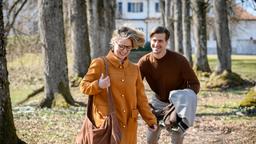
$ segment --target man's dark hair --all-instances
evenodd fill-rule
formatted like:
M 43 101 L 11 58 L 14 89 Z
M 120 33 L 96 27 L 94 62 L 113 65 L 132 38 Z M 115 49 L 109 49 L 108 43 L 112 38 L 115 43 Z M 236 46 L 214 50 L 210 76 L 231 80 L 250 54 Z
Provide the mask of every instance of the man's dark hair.
M 166 41 L 169 39 L 170 35 L 170 33 L 167 28 L 166 28 L 162 26 L 158 26 L 154 28 L 153 28 L 150 34 L 150 39 L 154 34 L 165 33 L 166 35 Z

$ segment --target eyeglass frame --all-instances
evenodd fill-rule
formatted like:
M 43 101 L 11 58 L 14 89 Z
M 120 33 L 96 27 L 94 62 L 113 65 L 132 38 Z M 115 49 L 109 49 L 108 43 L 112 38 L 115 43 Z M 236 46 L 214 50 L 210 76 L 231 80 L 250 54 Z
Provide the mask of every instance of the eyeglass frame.
M 126 49 L 127 51 L 131 51 L 133 47 L 131 46 L 127 46 L 122 44 L 116 43 L 118 47 L 118 49 L 122 50 Z

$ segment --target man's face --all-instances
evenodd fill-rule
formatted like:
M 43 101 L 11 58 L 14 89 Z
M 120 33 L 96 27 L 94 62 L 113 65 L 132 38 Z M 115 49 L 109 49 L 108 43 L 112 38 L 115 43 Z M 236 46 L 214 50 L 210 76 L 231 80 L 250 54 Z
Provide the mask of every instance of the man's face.
M 151 46 L 152 50 L 153 53 L 157 55 L 159 54 L 160 55 L 163 53 L 165 53 L 168 42 L 166 39 L 166 34 L 164 33 L 157 33 L 153 35 L 150 39 Z

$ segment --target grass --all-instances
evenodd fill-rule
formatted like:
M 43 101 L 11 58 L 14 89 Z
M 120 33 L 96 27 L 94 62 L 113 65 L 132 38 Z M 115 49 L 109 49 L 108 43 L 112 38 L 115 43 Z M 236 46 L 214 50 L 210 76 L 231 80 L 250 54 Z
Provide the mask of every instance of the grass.
M 232 55 L 232 71 L 242 76 L 242 78 L 249 80 L 256 80 L 256 73 L 255 75 L 256 67 L 256 55 Z M 214 70 L 217 64 L 217 55 L 209 55 L 208 57 L 208 61 L 211 69 Z
M 35 53 L 25 53 L 25 54 L 21 56 L 17 59 L 15 59 L 8 61 L 8 65 L 10 85 L 10 89 L 11 97 L 13 104 L 25 98 L 29 93 L 43 85 L 43 63 L 41 54 Z M 250 80 L 256 80 L 256 56 L 233 55 L 232 56 L 232 70 L 242 76 L 242 78 Z M 216 60 L 217 56 L 215 55 L 209 55 L 208 57 L 209 63 L 212 69 L 216 66 L 217 61 Z M 69 74 L 71 74 L 71 72 L 72 58 L 70 52 L 68 55 L 68 60 Z M 242 94 L 241 89 L 235 89 L 231 92 Z M 134 54 L 130 57 L 133 58 L 137 58 L 135 54 Z M 141 53 L 138 55 L 142 55 Z M 202 92 L 202 96 L 204 95 Z

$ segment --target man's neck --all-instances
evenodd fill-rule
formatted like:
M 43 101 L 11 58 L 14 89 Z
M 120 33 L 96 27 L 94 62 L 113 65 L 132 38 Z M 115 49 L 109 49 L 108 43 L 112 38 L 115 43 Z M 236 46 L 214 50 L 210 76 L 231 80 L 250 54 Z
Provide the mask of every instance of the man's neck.
M 161 53 L 157 54 L 153 53 L 153 55 L 156 59 L 160 59 L 165 56 L 165 55 L 167 51 L 168 50 L 165 50 Z

